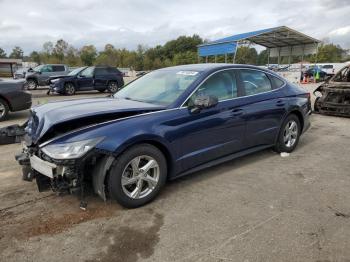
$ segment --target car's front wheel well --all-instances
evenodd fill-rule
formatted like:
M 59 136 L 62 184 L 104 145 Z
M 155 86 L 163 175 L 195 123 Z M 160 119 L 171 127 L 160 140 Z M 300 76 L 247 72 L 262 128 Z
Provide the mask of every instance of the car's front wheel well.
M 7 105 L 9 108 L 11 112 L 13 110 L 12 107 L 11 103 L 8 101 L 10 100 L 8 100 L 4 97 L 1 95 L 0 94 L 0 99 L 7 103 Z
M 144 140 L 136 143 L 132 144 L 127 147 L 121 152 L 117 155 L 114 155 L 114 159 L 116 159 L 126 151 L 130 149 L 132 147 L 143 144 L 148 144 L 153 146 L 160 150 L 164 156 L 166 160 L 167 166 L 167 175 L 169 179 L 169 174 L 170 174 L 172 170 L 173 164 L 171 160 L 171 156 L 169 150 L 161 143 L 157 141 L 153 140 Z M 111 166 L 110 165 L 105 175 L 104 181 L 105 189 L 105 193 L 107 197 L 108 198 L 109 198 L 108 185 L 109 174 L 111 169 Z

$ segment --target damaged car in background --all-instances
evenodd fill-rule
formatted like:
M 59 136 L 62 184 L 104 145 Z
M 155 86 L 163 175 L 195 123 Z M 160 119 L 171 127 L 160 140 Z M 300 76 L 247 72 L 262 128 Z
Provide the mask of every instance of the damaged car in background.
M 350 65 L 348 65 L 343 68 L 336 74 L 332 77 L 327 80 L 314 91 L 316 98 L 314 106 L 314 111 L 323 114 L 350 117 Z
M 131 82 L 111 97 L 53 102 L 33 108 L 26 129 L 24 151 L 15 157 L 23 169 L 23 179 L 31 182 L 34 178 L 40 191 L 51 189 L 57 192 L 76 192 L 80 194 L 82 208 L 87 207 L 84 198 L 87 187 L 92 186 L 94 192 L 104 199 L 110 198 L 129 208 L 139 207 L 153 200 L 167 181 L 256 151 L 272 147 L 278 152 L 292 152 L 296 147 L 300 137 L 310 126 L 309 117 L 311 110 L 310 94 L 303 89 L 289 83 L 271 71 L 252 66 L 220 64 L 197 64 L 160 69 L 149 73 Z

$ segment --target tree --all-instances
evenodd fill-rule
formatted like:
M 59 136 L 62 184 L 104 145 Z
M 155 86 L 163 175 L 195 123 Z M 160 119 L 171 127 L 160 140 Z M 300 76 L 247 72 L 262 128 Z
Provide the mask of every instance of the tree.
M 65 40 L 61 39 L 59 41 L 58 39 L 55 45 L 55 46 L 52 51 L 53 55 L 62 63 L 67 52 L 69 46 L 67 42 Z
M 329 44 L 321 44 L 318 49 L 317 62 L 330 62 L 332 63 L 341 62 L 342 59 L 345 54 L 346 54 L 346 50 L 342 49 L 339 45 Z M 314 57 L 314 61 L 316 58 L 317 57 Z
M 268 52 L 265 48 L 265 50 L 261 51 L 258 56 L 257 59 L 257 65 L 266 65 L 268 62 Z
M 11 58 L 18 59 L 22 59 L 23 57 L 23 51 L 19 46 L 15 46 L 12 51 L 9 57 Z
M 1 48 L 0 49 L 0 58 L 6 58 L 7 56 L 6 52 Z
M 93 65 L 95 61 L 97 55 L 97 51 L 95 47 L 92 45 L 88 45 L 83 47 L 82 48 L 80 51 L 80 57 L 83 64 L 89 66 Z
M 42 63 L 41 62 L 41 58 L 39 53 L 35 51 L 34 51 L 30 53 L 29 57 L 30 61 L 32 61 L 38 64 Z
M 253 65 L 257 63 L 257 56 L 258 58 L 257 52 L 255 48 L 251 48 L 247 46 L 240 46 L 237 51 L 235 63 L 242 64 L 253 64 Z

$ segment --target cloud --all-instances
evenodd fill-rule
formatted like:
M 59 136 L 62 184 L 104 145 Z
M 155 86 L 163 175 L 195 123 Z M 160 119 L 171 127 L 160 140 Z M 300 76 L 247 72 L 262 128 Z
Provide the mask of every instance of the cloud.
M 0 46 L 8 52 L 16 45 L 21 46 L 27 54 L 33 50 L 41 50 L 43 42 L 56 40 L 62 38 L 77 47 L 87 44 L 94 44 L 98 49 L 102 49 L 106 43 L 110 43 L 117 47 L 122 47 L 134 49 L 140 44 L 151 46 L 162 44 L 183 34 L 188 35 L 197 34 L 206 39 L 215 39 L 239 33 L 277 26 L 285 25 L 320 39 L 326 38 L 346 48 L 350 48 L 349 24 L 347 18 L 350 11 L 350 5 L 348 0 L 288 0 L 275 1 L 247 0 L 243 1 L 221 0 L 214 1 L 210 0 L 193 1 L 183 0 L 172 1 L 152 0 L 73 0 L 57 0 L 53 1 L 39 0 L 30 3 L 25 0 L 0 0 Z

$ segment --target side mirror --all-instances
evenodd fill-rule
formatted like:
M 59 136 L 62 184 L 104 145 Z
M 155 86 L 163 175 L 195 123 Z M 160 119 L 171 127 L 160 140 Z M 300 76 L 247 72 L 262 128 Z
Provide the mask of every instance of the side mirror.
M 199 95 L 201 96 L 197 96 L 193 102 L 193 103 L 189 108 L 192 114 L 193 113 L 197 113 L 204 109 L 206 109 L 214 107 L 218 104 L 218 98 L 214 96 L 208 95 Z

